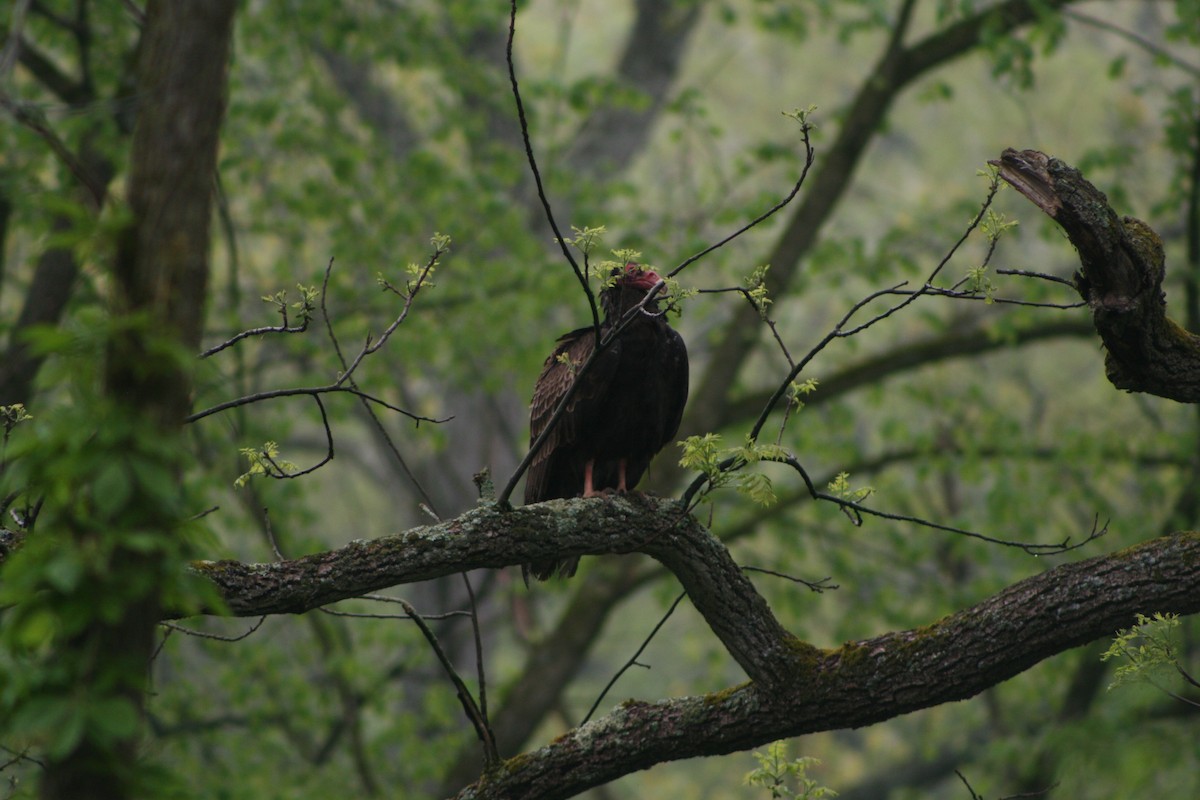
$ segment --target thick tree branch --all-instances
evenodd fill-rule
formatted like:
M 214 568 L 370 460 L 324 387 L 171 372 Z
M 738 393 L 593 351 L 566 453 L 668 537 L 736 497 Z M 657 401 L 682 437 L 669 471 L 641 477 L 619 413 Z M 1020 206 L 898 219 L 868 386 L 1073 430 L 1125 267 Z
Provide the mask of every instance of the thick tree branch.
M 1200 610 L 1200 533 L 1191 532 L 1156 539 L 1114 554 L 1065 565 L 1020 582 L 975 606 L 919 629 L 887 634 L 819 653 L 795 672 L 784 691 L 769 690 L 752 683 L 713 694 L 647 703 L 628 701 L 603 718 L 573 730 L 546 747 L 510 760 L 461 793 L 458 798 L 565 798 L 662 761 L 732 752 L 807 733 L 868 725 L 920 709 L 973 696 L 1058 653 L 1108 635 L 1131 622 L 1135 613 L 1152 609 L 1187 614 Z
M 303 612 L 326 604 L 397 584 L 421 581 L 474 569 L 503 567 L 540 559 L 592 554 L 646 552 L 672 569 L 718 637 L 750 677 L 771 686 L 791 673 L 799 650 L 718 540 L 690 516 L 682 515 L 676 502 L 634 494 L 621 497 L 549 502 L 505 512 L 494 505 L 481 506 L 453 520 L 370 541 L 357 541 L 338 550 L 270 564 L 246 564 L 231 561 L 197 562 L 193 568 L 217 585 L 236 616 Z
M 565 797 L 664 760 L 728 752 L 809 732 L 869 724 L 933 705 L 969 697 L 1055 654 L 1106 635 L 1129 623 L 1136 612 L 1166 611 L 1187 614 L 1200 610 L 1200 532 L 1158 538 L 1118 553 L 1064 565 L 1021 582 L 972 607 L 918 630 L 891 633 L 824 652 L 802 643 L 783 630 L 720 543 L 690 517 L 681 517 L 675 502 L 633 495 L 620 497 L 550 502 L 506 512 L 484 505 L 451 521 L 276 564 L 198 562 L 194 569 L 218 585 L 234 614 L 294 613 L 393 584 L 420 581 L 468 569 L 510 566 L 538 557 L 645 551 L 670 567 L 728 650 L 753 678 L 754 683 L 714 695 L 644 704 L 627 703 L 604 719 L 579 728 L 548 747 L 502 765 L 462 797 Z
M 1082 267 L 1075 280 L 1076 288 L 1092 310 L 1093 322 L 1107 350 L 1105 365 L 1108 378 L 1117 388 L 1153 394 L 1185 403 L 1200 403 L 1200 336 L 1185 330 L 1166 316 L 1162 283 L 1165 273 L 1164 253 L 1161 238 L 1142 221 L 1127 216 L 1122 218 L 1109 206 L 1106 196 L 1066 163 L 1034 150 L 1017 151 L 1009 148 L 994 162 L 1003 178 L 1060 225 L 1078 251 Z

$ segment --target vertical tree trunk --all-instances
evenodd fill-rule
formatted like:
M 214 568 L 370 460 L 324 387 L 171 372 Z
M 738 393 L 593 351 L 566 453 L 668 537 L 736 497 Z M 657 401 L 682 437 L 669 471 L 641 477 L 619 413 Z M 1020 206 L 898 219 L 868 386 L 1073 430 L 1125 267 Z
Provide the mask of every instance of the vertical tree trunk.
M 121 240 L 113 265 L 113 313 L 119 333 L 109 341 L 104 392 L 127 413 L 157 426 L 164 437 L 178 437 L 191 389 L 186 362 L 165 343 L 194 353 L 200 341 L 208 272 L 209 221 L 220 124 L 222 120 L 234 0 L 191 2 L 153 0 L 148 4 L 138 74 L 139 112 L 133 140 L 127 197 L 134 218 Z M 113 674 L 114 667 L 133 677 L 126 690 L 139 711 L 144 707 L 142 682 L 160 613 L 161 586 L 127 606 L 115 622 L 95 625 L 66 643 L 64 658 L 80 659 L 91 653 L 91 674 Z M 138 740 L 136 733 L 114 750 L 99 747 L 85 738 L 69 753 L 49 765 L 40 791 L 44 800 L 107 800 L 131 796 Z M 155 570 L 157 553 L 130 551 L 117 554 L 124 567 Z M 147 509 L 154 535 L 174 536 L 174 521 Z

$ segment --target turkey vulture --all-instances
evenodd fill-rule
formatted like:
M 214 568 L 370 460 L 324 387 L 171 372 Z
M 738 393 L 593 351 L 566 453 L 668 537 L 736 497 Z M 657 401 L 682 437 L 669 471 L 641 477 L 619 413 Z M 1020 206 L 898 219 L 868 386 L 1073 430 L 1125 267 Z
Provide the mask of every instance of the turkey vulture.
M 654 299 L 644 305 L 587 370 L 579 375 L 580 385 L 529 466 L 525 491 L 526 505 L 556 498 L 590 497 L 610 489 L 624 491 L 635 487 L 655 454 L 676 435 L 688 393 L 688 355 L 682 337 L 670 327 Z M 531 445 L 550 423 L 553 413 L 573 384 L 577 372 L 596 350 L 597 338 L 594 327 L 584 327 L 561 336 L 537 379 L 531 404 Z M 614 270 L 616 281 L 599 296 L 605 317 L 599 329 L 601 339 L 615 328 L 628 311 L 638 305 L 661 279 L 656 273 L 631 263 Z M 534 562 L 523 569 L 543 581 L 557 573 L 567 578 L 575 573 L 579 557 L 567 560 Z

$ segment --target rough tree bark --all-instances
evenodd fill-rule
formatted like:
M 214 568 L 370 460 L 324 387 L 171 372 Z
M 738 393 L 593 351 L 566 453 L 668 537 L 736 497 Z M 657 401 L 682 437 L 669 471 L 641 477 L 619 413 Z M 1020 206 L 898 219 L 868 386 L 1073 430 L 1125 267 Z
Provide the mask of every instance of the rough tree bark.
M 1035 150 L 1019 151 L 1009 148 L 992 164 L 998 167 L 1001 177 L 1058 223 L 1079 252 L 1082 269 L 1075 274 L 1075 286 L 1092 312 L 1094 325 L 1106 348 L 1105 368 L 1110 382 L 1119 389 L 1148 393 L 1185 403 L 1200 403 L 1200 338 L 1168 318 L 1162 284 L 1166 272 L 1162 240 L 1145 222 L 1128 216 L 1119 216 L 1108 204 L 1107 197 L 1068 164 Z

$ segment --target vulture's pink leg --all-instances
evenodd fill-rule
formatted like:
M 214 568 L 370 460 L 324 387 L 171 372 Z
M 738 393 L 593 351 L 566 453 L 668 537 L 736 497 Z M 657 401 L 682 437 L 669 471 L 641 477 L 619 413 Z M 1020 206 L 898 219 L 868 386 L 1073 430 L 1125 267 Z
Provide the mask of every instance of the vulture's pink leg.
M 597 492 L 593 488 L 593 478 L 594 460 L 590 459 L 586 462 L 585 469 L 585 476 L 583 498 L 596 496 Z

